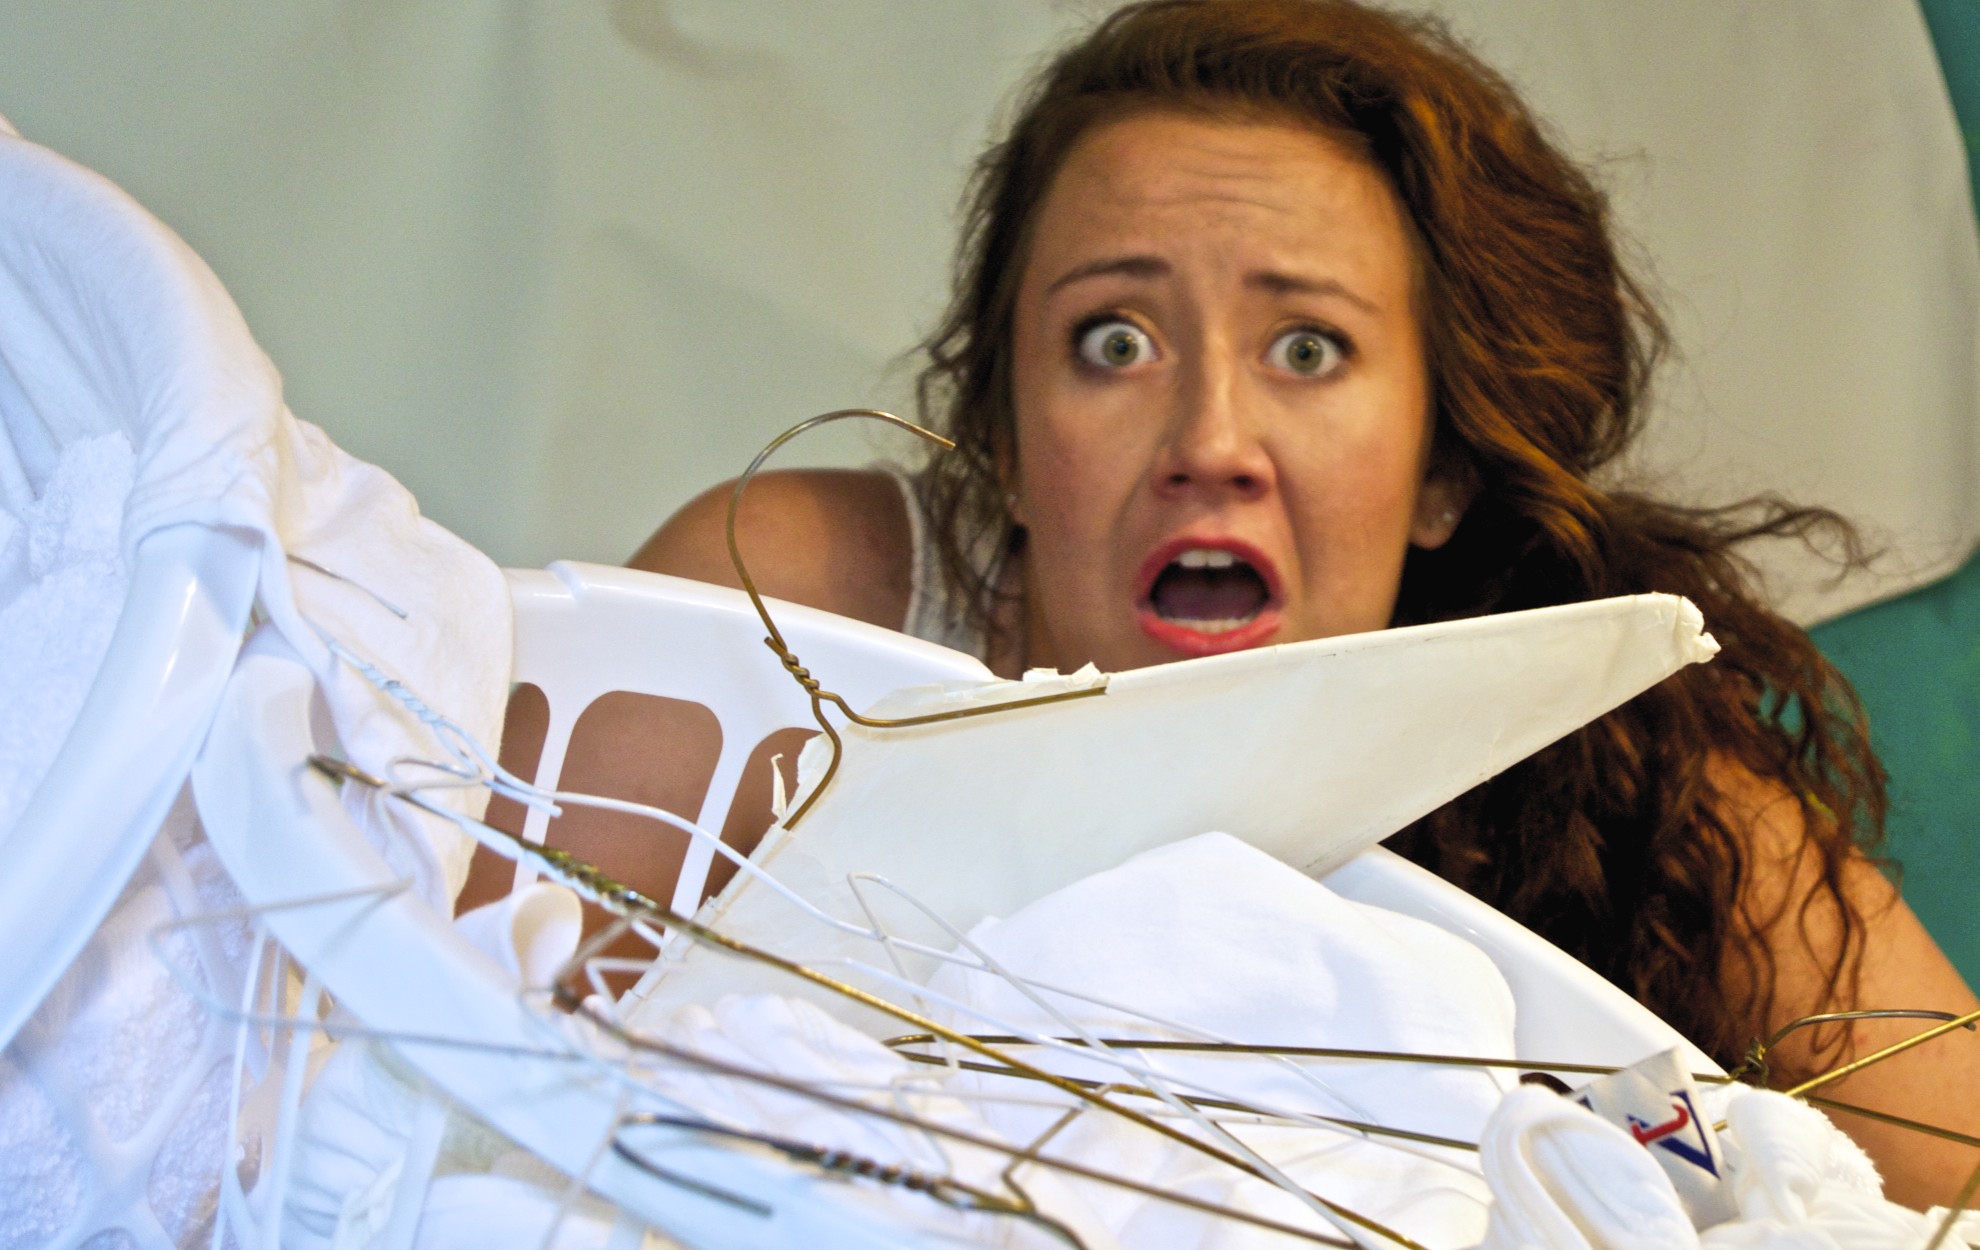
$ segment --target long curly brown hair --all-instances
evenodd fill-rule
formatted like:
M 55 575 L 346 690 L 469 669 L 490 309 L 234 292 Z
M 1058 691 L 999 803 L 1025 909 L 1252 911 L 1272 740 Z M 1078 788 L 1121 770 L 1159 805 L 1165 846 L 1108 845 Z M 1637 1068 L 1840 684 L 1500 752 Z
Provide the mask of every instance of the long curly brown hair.
M 1821 871 L 1816 894 L 1837 902 L 1845 933 L 1823 997 L 1835 1004 L 1853 995 L 1864 920 L 1840 888 L 1852 844 L 1872 848 L 1881 837 L 1885 787 L 1854 692 L 1801 631 L 1759 603 L 1739 544 L 1759 536 L 1832 534 L 1854 555 L 1853 535 L 1834 515 L 1765 497 L 1718 509 L 1686 508 L 1599 485 L 1593 476 L 1628 446 L 1640 423 L 1645 386 L 1667 339 L 1661 320 L 1616 253 L 1603 194 L 1547 137 L 1509 85 L 1432 20 L 1389 13 L 1346 0 L 1153 0 L 1121 9 L 1048 65 L 1023 101 L 1008 136 L 981 159 L 972 184 L 952 306 L 929 340 L 920 393 L 923 416 L 948 431 L 962 451 L 933 462 L 925 481 L 932 526 L 952 588 L 994 630 L 997 588 L 979 556 L 986 542 L 1012 549 L 1023 541 L 1004 510 L 996 463 L 1014 438 L 1010 392 L 1013 304 L 1038 206 L 1067 153 L 1094 125 L 1153 108 L 1295 121 L 1347 139 L 1384 171 L 1413 224 L 1434 405 L 1438 472 L 1462 475 L 1476 493 L 1454 537 L 1439 550 L 1410 552 L 1394 623 L 1418 623 L 1654 590 L 1691 597 L 1723 648 L 1713 664 L 1687 670 L 1404 830 L 1390 845 L 1517 918 L 1606 975 L 1726 1063 L 1735 1061 L 1774 1001 L 1774 960 L 1753 934 L 1778 918 L 1741 914 L 1753 854 L 1714 779 L 1741 768 L 1798 800 Z

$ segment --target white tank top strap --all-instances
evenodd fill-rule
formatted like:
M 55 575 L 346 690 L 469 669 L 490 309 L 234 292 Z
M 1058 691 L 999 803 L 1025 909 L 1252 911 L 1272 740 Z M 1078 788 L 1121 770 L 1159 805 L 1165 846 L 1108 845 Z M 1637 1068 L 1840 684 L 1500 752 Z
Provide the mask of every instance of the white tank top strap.
M 987 643 L 982 628 L 972 623 L 964 605 L 956 599 L 942 570 L 940 552 L 932 539 L 919 476 L 901 465 L 883 462 L 873 467 L 888 474 L 900 488 L 907 516 L 911 549 L 911 580 L 909 602 L 900 631 L 983 659 Z

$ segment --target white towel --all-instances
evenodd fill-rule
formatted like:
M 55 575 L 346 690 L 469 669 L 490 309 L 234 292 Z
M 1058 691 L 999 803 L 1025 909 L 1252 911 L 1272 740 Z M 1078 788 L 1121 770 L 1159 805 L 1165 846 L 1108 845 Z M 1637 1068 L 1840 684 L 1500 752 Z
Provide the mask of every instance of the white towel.
M 1702 1240 L 1707 1250 L 1798 1250 L 1802 1247 L 1844 1250 L 1914 1250 L 1932 1236 L 1937 1223 L 1925 1215 L 1885 1200 L 1877 1172 L 1863 1151 L 1817 1109 L 1769 1090 L 1740 1091 L 1727 1106 L 1728 1167 L 1740 1210 L 1739 1220 L 1708 1230 Z
M 0 845 L 54 759 L 82 705 L 109 644 L 130 581 L 120 542 L 123 503 L 133 484 L 134 462 L 130 443 L 117 431 L 81 439 L 63 449 L 39 496 L 16 516 L 0 507 Z

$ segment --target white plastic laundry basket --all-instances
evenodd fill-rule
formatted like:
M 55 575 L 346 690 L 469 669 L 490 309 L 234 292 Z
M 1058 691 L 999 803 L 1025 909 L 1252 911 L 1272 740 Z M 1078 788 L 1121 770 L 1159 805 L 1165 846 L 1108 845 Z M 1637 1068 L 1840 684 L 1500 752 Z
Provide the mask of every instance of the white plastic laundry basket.
M 918 1235 L 836 1180 L 684 1133 L 664 1153 L 667 1169 L 691 1185 L 661 1183 L 611 1150 L 620 1090 L 596 1067 L 543 1057 L 558 1044 L 490 962 L 408 892 L 391 893 L 392 875 L 345 818 L 331 783 L 304 764 L 308 753 L 335 748 L 310 721 L 310 675 L 273 637 L 250 647 L 194 777 L 201 811 L 221 860 L 277 938 L 351 1016 L 370 1027 L 408 1036 L 473 1038 L 494 1050 L 400 1042 L 398 1051 L 436 1091 L 619 1206 L 633 1220 L 701 1245 L 914 1244 Z M 724 726 L 723 776 L 771 730 L 809 724 L 808 701 L 760 642 L 761 629 L 742 595 L 673 579 L 581 565 L 560 565 L 545 573 L 512 573 L 518 644 L 517 677 L 545 689 L 552 721 L 536 780 L 554 780 L 571 725 L 592 700 L 621 689 L 709 705 Z M 1329 883 L 1348 895 L 1421 917 L 1475 941 L 1505 970 L 1518 1003 L 1522 1057 L 1622 1064 L 1684 1041 L 1633 1001 L 1533 934 L 1395 856 L 1375 852 L 1334 874 Z M 983 676 L 977 662 L 895 634 L 788 605 L 776 605 L 779 624 L 806 665 L 861 704 L 894 685 Z M 763 1209 L 753 1214 L 694 1190 L 693 1185 L 748 1197 Z M 729 787 L 717 785 L 700 821 L 718 826 Z M 398 1178 L 406 1201 L 418 1201 L 419 1174 Z M 684 873 L 676 898 L 699 899 L 699 882 Z M 344 897 L 286 909 L 284 902 L 340 894 Z M 400 1217 L 391 1223 L 410 1238 L 415 1221 Z M 1691 1049 L 1691 1061 L 1707 1072 L 1711 1061 Z

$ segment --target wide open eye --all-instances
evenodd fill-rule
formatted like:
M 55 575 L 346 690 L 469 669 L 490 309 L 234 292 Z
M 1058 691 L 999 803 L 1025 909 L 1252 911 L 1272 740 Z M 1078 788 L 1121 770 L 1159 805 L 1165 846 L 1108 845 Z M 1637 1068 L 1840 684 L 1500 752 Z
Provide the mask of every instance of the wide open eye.
M 1077 350 L 1080 358 L 1089 364 L 1105 368 L 1122 368 L 1154 359 L 1157 353 L 1150 336 L 1132 323 L 1118 318 L 1107 318 L 1082 328 L 1078 333 Z
M 1304 327 L 1286 331 L 1273 340 L 1266 353 L 1267 363 L 1305 377 L 1325 377 L 1338 369 L 1346 354 L 1341 344 L 1334 336 L 1312 328 Z

